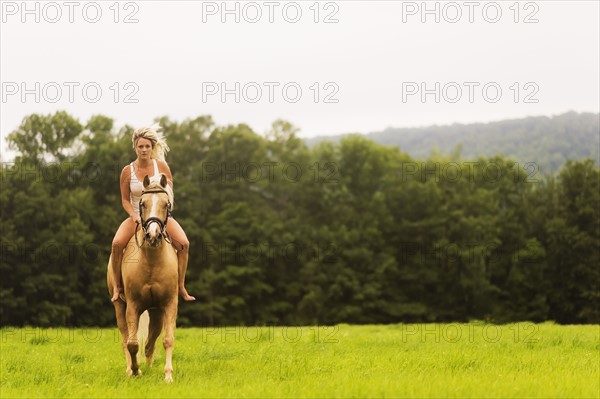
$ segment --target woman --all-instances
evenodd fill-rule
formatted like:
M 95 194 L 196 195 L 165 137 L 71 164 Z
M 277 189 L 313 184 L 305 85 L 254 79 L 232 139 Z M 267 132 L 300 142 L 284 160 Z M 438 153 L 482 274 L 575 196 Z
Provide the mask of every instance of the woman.
M 112 302 L 117 301 L 122 290 L 121 265 L 124 250 L 135 232 L 137 223 L 140 225 L 139 202 L 143 187 L 142 180 L 147 174 L 151 181 L 159 179 L 161 173 L 166 175 L 171 193 L 171 198 L 173 188 L 172 175 L 169 167 L 165 161 L 165 153 L 169 150 L 164 137 L 159 131 L 161 127 L 156 124 L 148 128 L 142 128 L 135 130 L 132 137 L 133 147 L 137 156 L 136 160 L 123 168 L 120 178 L 120 187 L 123 207 L 130 217 L 123 221 L 115 235 L 112 245 L 112 255 L 114 275 L 114 281 Z M 173 245 L 177 251 L 179 279 L 179 294 L 187 301 L 192 301 L 196 298 L 189 295 L 184 285 L 189 253 L 189 242 L 184 231 L 177 221 L 170 216 L 166 228 L 167 232 L 171 239 Z

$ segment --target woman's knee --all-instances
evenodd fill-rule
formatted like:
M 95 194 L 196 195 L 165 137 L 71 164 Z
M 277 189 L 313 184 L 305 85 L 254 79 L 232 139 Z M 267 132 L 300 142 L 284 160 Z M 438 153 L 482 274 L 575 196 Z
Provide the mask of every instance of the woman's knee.
M 131 230 L 131 226 L 128 225 L 129 220 L 125 220 L 121 225 L 115 235 L 112 242 L 112 249 L 113 253 L 124 250 L 134 233 Z
M 189 241 L 185 235 L 181 236 L 183 237 L 172 237 L 171 241 L 174 248 L 179 252 L 185 252 L 189 250 Z
M 172 223 L 168 225 L 167 230 L 168 228 L 168 233 L 172 239 L 173 247 L 178 251 L 182 251 L 184 252 L 189 250 L 189 246 L 190 244 L 188 239 L 184 231 L 181 226 L 177 223 L 175 219 L 173 219 Z
M 126 243 L 124 240 L 119 239 L 115 237 L 113 240 L 112 245 L 112 253 L 121 252 L 125 249 Z
M 178 241 L 177 250 L 180 251 L 185 252 L 189 251 L 189 240 L 185 236 L 182 240 Z

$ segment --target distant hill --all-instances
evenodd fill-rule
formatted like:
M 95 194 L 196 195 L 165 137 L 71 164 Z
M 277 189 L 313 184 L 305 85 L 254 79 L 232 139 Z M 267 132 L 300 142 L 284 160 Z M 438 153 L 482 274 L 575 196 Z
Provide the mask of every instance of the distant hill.
M 418 159 L 426 158 L 435 150 L 448 155 L 461 146 L 462 159 L 471 159 L 480 156 L 490 156 L 501 154 L 514 159 L 523 164 L 527 162 L 536 162 L 541 173 L 555 173 L 567 159 L 576 160 L 589 157 L 599 163 L 600 151 L 600 114 L 570 112 L 552 117 L 538 116 L 487 123 L 459 124 L 418 128 L 388 128 L 383 131 L 370 133 L 365 136 L 381 145 L 397 146 L 403 151 Z M 311 147 L 324 140 L 337 141 L 344 135 L 336 136 L 320 136 L 306 140 Z

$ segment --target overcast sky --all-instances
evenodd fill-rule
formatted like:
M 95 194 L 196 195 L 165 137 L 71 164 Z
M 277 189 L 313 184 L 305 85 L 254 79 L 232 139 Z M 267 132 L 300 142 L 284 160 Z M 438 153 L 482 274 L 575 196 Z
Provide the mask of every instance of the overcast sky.
M 420 1 L 250 2 L 150 1 L 120 2 L 27 2 L 28 14 L 20 2 L 2 1 L 0 79 L 2 83 L 1 124 L 3 156 L 7 156 L 4 138 L 27 114 L 65 110 L 85 122 L 93 113 L 115 117 L 118 128 L 126 123 L 138 126 L 149 124 L 155 116 L 167 115 L 176 121 L 210 113 L 218 124 L 246 123 L 262 134 L 276 118 L 284 118 L 301 128 L 301 136 L 374 131 L 386 128 L 489 121 L 533 115 L 555 115 L 569 110 L 599 112 L 599 1 L 474 2 L 427 2 L 427 11 Z

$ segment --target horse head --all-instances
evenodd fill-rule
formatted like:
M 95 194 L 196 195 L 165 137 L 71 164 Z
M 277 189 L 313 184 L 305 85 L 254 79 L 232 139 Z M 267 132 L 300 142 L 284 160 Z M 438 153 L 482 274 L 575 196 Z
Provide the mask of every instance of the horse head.
M 147 175 L 144 177 L 143 184 L 144 189 L 141 195 L 139 206 L 140 218 L 145 240 L 152 247 L 157 247 L 161 242 L 166 233 L 165 229 L 167 224 L 169 215 L 168 213 L 172 205 L 170 191 L 167 185 L 167 179 L 165 175 L 161 174 L 160 182 L 158 184 L 154 182 L 152 183 Z

